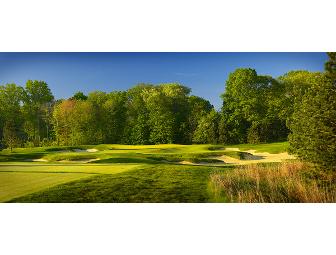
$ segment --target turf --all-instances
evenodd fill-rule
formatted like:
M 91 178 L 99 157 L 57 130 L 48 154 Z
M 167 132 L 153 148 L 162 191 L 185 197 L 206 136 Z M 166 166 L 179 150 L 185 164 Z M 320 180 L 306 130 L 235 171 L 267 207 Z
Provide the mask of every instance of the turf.
M 133 169 L 140 166 L 135 164 L 125 165 L 113 165 L 115 166 L 107 165 L 66 165 L 35 165 L 31 163 L 30 165 L 0 165 L 0 202 L 4 202 L 14 198 L 20 196 L 35 192 L 63 183 L 100 174 L 114 174 Z
M 136 168 L 142 166 L 138 164 L 116 164 L 112 165 L 96 164 L 42 164 L 44 165 L 31 163 L 32 164 L 18 165 L 9 164 L 7 165 L 0 165 L 0 172 L 15 172 L 19 173 L 23 172 L 30 173 L 28 172 L 35 173 L 77 173 L 98 174 L 113 174 L 118 173 Z
M 207 202 L 211 200 L 208 190 L 208 183 L 209 175 L 216 170 L 206 167 L 184 166 L 178 166 L 156 165 L 158 166 L 112 175 L 101 175 L 63 184 L 49 189 L 12 200 L 12 202 Z
M 277 143 L 259 144 L 244 144 L 225 146 L 228 147 L 234 147 L 238 148 L 243 151 L 244 150 L 255 150 L 258 152 L 259 152 L 280 153 L 285 152 L 288 150 L 289 144 L 288 142 L 281 142 Z
M 48 162 L 71 161 L 90 159 L 95 159 L 101 163 L 159 163 L 152 160 L 163 160 L 174 161 L 189 160 L 191 161 L 198 160 L 213 156 L 220 156 L 229 152 L 224 152 L 224 148 L 231 147 L 238 148 L 241 150 L 256 150 L 260 152 L 278 153 L 287 151 L 288 145 L 287 141 L 282 143 L 260 144 L 255 145 L 251 144 L 235 145 L 229 145 L 225 146 L 221 145 L 178 145 L 174 144 L 158 145 L 105 145 L 70 147 L 50 147 L 28 148 L 22 148 L 14 149 L 13 154 L 8 150 L 0 151 L 0 162 L 25 162 L 40 159 L 48 160 Z M 76 152 L 75 149 L 93 149 L 91 148 L 97 149 L 97 152 L 89 152 L 85 151 L 81 152 Z M 235 154 L 235 152 L 231 152 L 230 153 Z
M 4 172 L 0 172 L 0 202 L 4 202 L 19 196 L 21 196 L 56 185 L 90 176 L 90 174 L 76 173 L 64 173 L 60 174 L 56 173 L 26 173 Z

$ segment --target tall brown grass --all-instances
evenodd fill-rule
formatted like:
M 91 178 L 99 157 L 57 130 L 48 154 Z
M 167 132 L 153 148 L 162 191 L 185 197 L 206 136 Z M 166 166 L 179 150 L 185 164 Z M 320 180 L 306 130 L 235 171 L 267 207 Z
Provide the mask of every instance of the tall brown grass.
M 326 174 L 315 170 L 312 166 L 302 162 L 287 162 L 275 164 L 254 164 L 236 167 L 234 170 L 211 174 L 210 186 L 216 201 L 239 202 L 317 202 L 336 202 L 336 187 L 334 175 Z

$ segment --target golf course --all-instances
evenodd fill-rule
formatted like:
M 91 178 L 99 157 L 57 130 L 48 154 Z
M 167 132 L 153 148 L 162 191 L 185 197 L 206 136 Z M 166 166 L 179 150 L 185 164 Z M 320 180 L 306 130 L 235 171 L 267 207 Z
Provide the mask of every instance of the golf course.
M 4 150 L 0 153 L 0 202 L 6 202 L 230 202 L 235 201 L 239 197 L 231 198 L 226 193 L 218 194 L 218 186 L 214 182 L 214 178 L 239 170 L 238 168 L 254 165 L 277 165 L 295 161 L 295 157 L 286 152 L 289 143 L 279 143 L 252 145 L 246 144 L 230 146 L 210 145 L 175 145 L 171 144 L 161 145 L 117 145 L 77 146 L 22 148 L 17 148 L 12 151 Z M 323 199 L 335 199 L 335 197 L 323 197 Z M 296 198 L 286 197 L 294 202 Z
M 178 82 L 150 83 L 136 83 L 132 86 L 120 87 L 109 86 L 102 90 L 97 85 L 85 88 L 79 84 L 74 92 L 64 86 L 68 94 L 61 96 L 54 95 L 58 90 L 43 80 L 26 80 L 25 85 L 8 82 L 0 86 L 0 202 L 105 202 L 109 203 L 152 202 L 223 202 L 244 203 L 336 202 L 336 104 L 331 103 L 336 101 L 335 71 L 329 67 L 336 63 L 336 53 L 322 53 L 325 61 L 325 71 L 290 70 L 282 75 L 272 76 L 248 67 L 237 67 L 221 79 L 223 83 L 222 93 L 213 93 L 221 99 L 216 104 L 204 97 L 192 93 L 192 88 Z M 112 62 L 117 60 L 117 54 L 101 54 Z M 90 61 L 90 54 L 72 56 L 79 61 L 82 57 Z M 44 56 L 54 62 L 57 55 L 51 54 Z M 215 54 L 215 58 L 227 58 L 225 54 Z M 106 63 L 97 58 L 97 63 Z M 200 54 L 200 61 L 206 57 Z M 158 57 L 155 53 L 149 56 Z

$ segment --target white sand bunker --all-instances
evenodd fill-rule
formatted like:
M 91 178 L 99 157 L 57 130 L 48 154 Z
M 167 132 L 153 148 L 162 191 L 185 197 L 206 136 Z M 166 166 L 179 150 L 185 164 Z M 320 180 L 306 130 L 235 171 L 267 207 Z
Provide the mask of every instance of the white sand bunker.
M 225 151 L 240 151 L 239 148 L 231 148 L 227 147 L 226 149 L 225 147 Z
M 48 160 L 41 158 L 39 159 L 34 159 L 30 161 L 37 162 L 48 162 Z
M 283 161 L 295 159 L 295 156 L 291 155 L 286 152 L 281 153 L 273 154 L 266 152 L 260 153 L 259 151 L 258 153 L 254 150 L 250 150 L 248 151 L 244 151 L 252 155 L 247 156 L 246 159 L 239 159 L 231 157 L 225 155 L 218 157 L 216 157 L 216 159 L 221 160 L 226 163 L 229 164 L 235 164 L 242 165 L 254 163 L 264 163 L 279 162 L 283 162 Z
M 90 152 L 97 152 L 99 150 L 95 149 L 88 149 L 85 151 Z
M 74 149 L 75 152 L 96 152 L 99 150 L 95 149 L 85 149 L 87 150 L 81 149 Z
M 197 165 L 189 161 L 183 160 L 185 161 L 181 161 L 178 163 L 182 164 L 187 165 Z
M 245 152 L 244 159 L 240 159 L 231 157 L 226 155 L 223 155 L 218 157 L 214 157 L 211 159 L 215 159 L 223 162 L 210 163 L 208 162 L 193 163 L 189 161 L 183 161 L 179 162 L 180 164 L 189 165 L 201 165 L 216 166 L 220 166 L 224 164 L 228 164 L 243 165 L 257 163 L 263 163 L 282 162 L 288 160 L 296 159 L 295 158 L 295 156 L 291 155 L 286 152 L 281 153 L 273 154 L 266 152 L 257 152 L 254 150 L 250 150 L 246 151 L 241 152 Z M 226 148 L 226 150 L 231 151 L 241 151 L 237 148 Z

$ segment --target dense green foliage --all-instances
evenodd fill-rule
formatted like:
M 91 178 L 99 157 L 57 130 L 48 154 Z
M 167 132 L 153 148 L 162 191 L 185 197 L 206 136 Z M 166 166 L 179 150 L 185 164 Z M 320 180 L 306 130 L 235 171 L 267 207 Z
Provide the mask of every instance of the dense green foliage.
M 325 68 L 327 77 L 332 80 L 333 84 L 336 85 L 336 52 L 331 52 L 327 53 L 330 59 L 325 63 Z
M 336 70 L 327 69 L 327 75 L 317 74 L 311 77 L 309 86 L 301 98 L 300 102 L 295 102 L 294 111 L 290 123 L 291 135 L 290 133 L 289 139 L 292 151 L 303 159 L 316 163 L 324 168 L 336 170 L 336 85 L 334 82 L 333 77 L 335 77 Z M 334 55 L 330 55 L 331 59 L 329 63 L 335 61 L 331 58 L 336 56 Z M 327 68 L 330 66 L 326 65 Z
M 271 77 L 267 76 L 259 76 L 254 69 L 238 69 L 230 74 L 226 84 L 225 92 L 222 96 L 224 102 L 222 110 L 223 118 L 223 129 L 221 139 L 230 143 L 255 143 L 277 141 L 286 139 L 288 132 L 284 122 L 280 117 L 280 110 L 276 105 L 278 99 L 284 90 L 283 85 Z
M 78 91 L 72 98 L 54 101 L 50 90 L 45 82 L 33 81 L 28 81 L 25 89 L 10 83 L 0 87 L 0 100 L 1 104 L 0 113 L 0 129 L 2 136 L 2 145 L 9 147 L 18 146 L 65 145 L 73 145 L 111 143 L 138 144 L 164 144 L 169 143 L 188 144 L 192 143 L 194 135 L 201 119 L 207 115 L 213 108 L 210 102 L 199 97 L 190 95 L 190 89 L 179 84 L 163 84 L 155 86 L 150 84 L 140 84 L 126 91 L 114 91 L 109 93 L 98 91 L 91 92 L 88 96 Z M 199 143 L 206 143 L 208 139 L 205 139 Z

